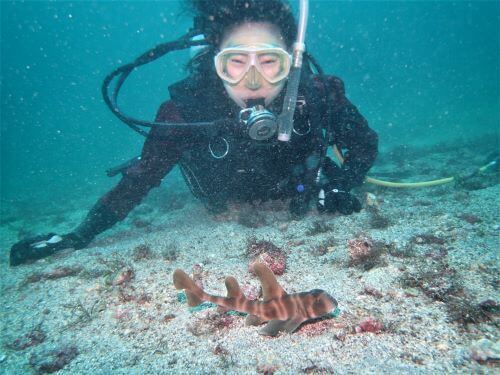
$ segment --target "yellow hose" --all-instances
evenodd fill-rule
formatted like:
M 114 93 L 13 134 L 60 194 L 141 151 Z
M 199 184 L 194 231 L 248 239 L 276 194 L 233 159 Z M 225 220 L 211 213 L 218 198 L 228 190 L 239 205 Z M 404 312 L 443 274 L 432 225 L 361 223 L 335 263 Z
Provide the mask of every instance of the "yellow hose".
M 366 177 L 365 181 L 372 184 L 380 186 L 398 188 L 414 188 L 434 186 L 448 183 L 452 182 L 456 179 L 453 177 L 444 178 L 436 180 L 419 182 L 392 182 L 381 180 L 374 178 L 370 177 Z
M 394 182 L 386 181 L 374 178 L 367 176 L 365 180 L 367 182 L 375 185 L 394 188 L 414 188 L 435 186 L 450 183 L 457 179 L 454 177 L 449 177 L 435 180 L 419 182 Z M 344 160 L 343 156 L 336 146 L 334 144 L 333 149 L 335 155 L 341 164 L 342 164 Z M 493 161 L 477 169 L 481 172 L 485 171 L 489 167 L 495 164 L 497 161 Z

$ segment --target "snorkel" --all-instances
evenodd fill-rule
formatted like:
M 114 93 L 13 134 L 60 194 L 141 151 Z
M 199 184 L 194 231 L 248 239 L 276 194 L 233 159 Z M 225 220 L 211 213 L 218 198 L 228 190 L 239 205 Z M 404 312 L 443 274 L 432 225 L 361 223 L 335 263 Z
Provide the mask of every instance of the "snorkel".
M 293 121 L 299 84 L 303 59 L 303 54 L 305 51 L 305 44 L 304 42 L 307 25 L 309 2 L 308 0 L 300 0 L 299 5 L 300 9 L 298 26 L 297 39 L 293 46 L 292 65 L 289 76 L 282 111 L 278 119 L 278 140 L 286 142 L 290 141 L 293 128 Z

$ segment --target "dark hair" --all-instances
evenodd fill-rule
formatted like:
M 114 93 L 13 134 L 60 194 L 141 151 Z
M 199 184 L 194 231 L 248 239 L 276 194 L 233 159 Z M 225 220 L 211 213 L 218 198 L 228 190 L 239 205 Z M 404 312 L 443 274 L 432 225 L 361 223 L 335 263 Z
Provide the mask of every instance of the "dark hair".
M 193 14 L 195 19 L 196 26 L 199 27 L 209 42 L 214 46 L 218 46 L 222 40 L 223 36 L 230 28 L 242 23 L 249 22 L 267 22 L 276 26 L 281 33 L 288 48 L 290 48 L 295 40 L 297 29 L 296 22 L 288 2 L 279 0 L 186 0 L 187 5 Z

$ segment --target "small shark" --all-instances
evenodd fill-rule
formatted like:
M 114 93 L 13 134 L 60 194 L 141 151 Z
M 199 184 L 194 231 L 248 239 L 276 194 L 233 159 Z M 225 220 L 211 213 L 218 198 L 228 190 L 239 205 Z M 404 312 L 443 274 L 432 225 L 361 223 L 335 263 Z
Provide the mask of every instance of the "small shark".
M 246 317 L 246 325 L 259 325 L 264 322 L 268 322 L 258 333 L 268 336 L 275 336 L 281 331 L 292 333 L 304 322 L 321 317 L 335 310 L 338 304 L 336 300 L 323 290 L 316 289 L 306 292 L 287 294 L 283 288 L 279 285 L 273 272 L 265 265 L 261 263 L 255 263 L 254 270 L 261 283 L 263 294 L 263 300 L 249 300 L 243 294 L 237 281 L 234 277 L 230 276 L 225 279 L 225 283 L 227 290 L 227 297 L 216 296 L 205 293 L 183 270 L 175 269 L 173 279 L 176 290 L 185 289 L 188 305 L 192 307 L 200 304 L 204 301 L 209 301 L 229 310 L 233 310 L 250 314 Z

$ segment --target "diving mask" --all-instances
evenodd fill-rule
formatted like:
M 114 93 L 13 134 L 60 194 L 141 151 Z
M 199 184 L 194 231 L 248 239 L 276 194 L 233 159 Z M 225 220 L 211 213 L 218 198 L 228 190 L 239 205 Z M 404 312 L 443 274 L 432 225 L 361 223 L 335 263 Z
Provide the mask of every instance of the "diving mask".
M 214 60 L 217 73 L 221 79 L 231 84 L 236 84 L 242 80 L 252 67 L 258 71 L 262 77 L 270 83 L 274 84 L 286 78 L 290 71 L 291 61 L 291 57 L 287 51 L 278 47 L 230 47 L 222 50 L 215 56 Z

